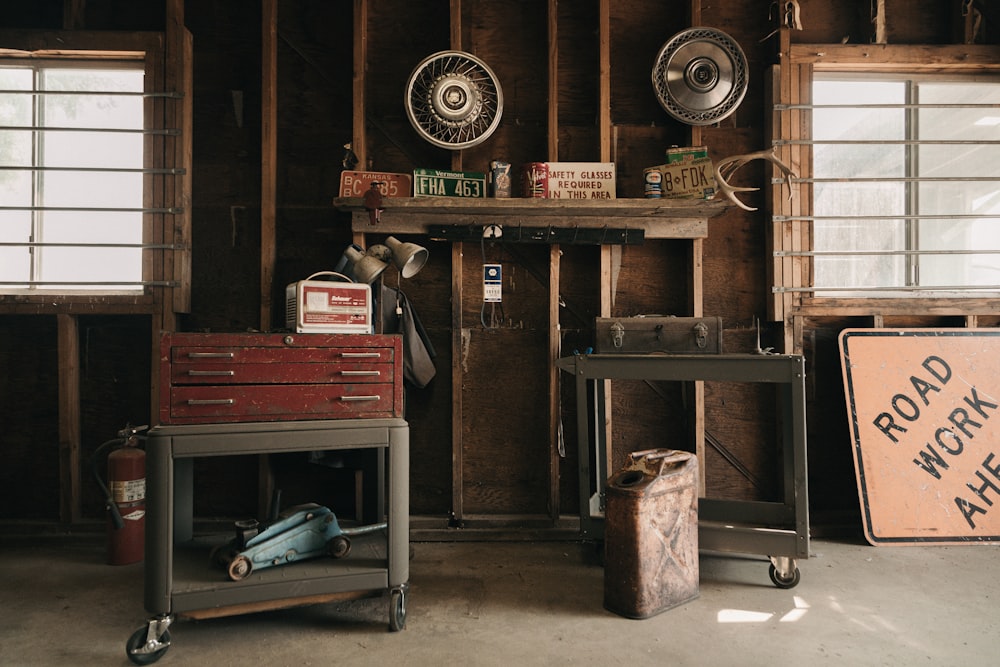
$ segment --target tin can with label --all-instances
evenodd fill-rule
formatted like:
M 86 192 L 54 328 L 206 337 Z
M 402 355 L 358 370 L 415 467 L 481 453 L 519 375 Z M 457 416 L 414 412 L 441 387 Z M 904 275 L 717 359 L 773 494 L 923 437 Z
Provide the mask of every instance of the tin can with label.
M 649 167 L 644 169 L 644 193 L 646 198 L 661 198 L 663 193 L 663 188 L 662 183 L 663 175 L 659 167 Z
M 497 198 L 510 198 L 512 187 L 510 170 L 511 166 L 509 162 L 494 160 L 490 164 L 490 170 L 488 176 L 488 193 L 490 197 Z
M 672 146 L 665 151 L 666 160 L 667 164 L 671 164 L 709 157 L 706 146 L 700 146 L 684 147 Z
M 548 194 L 548 164 L 544 162 L 532 162 L 524 165 L 523 170 L 523 196 L 529 198 L 547 198 Z

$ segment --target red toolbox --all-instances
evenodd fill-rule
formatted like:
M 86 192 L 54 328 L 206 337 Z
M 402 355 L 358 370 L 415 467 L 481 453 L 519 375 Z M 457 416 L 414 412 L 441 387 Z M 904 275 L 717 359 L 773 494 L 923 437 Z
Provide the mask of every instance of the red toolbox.
M 396 335 L 291 333 L 264 334 L 224 333 L 164 333 L 161 338 L 160 361 L 160 424 L 170 424 L 360 418 L 402 418 L 402 338 Z

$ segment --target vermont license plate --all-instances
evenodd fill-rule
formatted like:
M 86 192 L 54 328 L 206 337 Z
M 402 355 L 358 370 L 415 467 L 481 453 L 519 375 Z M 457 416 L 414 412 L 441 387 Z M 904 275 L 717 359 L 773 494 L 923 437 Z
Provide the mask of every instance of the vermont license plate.
M 414 197 L 441 197 L 482 198 L 486 196 L 486 178 L 484 173 L 478 172 L 451 171 L 417 168 L 414 172 Z

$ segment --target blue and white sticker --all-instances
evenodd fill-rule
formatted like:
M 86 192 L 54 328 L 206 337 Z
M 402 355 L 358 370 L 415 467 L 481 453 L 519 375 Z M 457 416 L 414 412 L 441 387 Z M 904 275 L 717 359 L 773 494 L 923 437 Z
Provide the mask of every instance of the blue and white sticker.
M 483 264 L 483 276 L 484 302 L 491 303 L 498 303 L 502 301 L 502 268 L 500 264 Z

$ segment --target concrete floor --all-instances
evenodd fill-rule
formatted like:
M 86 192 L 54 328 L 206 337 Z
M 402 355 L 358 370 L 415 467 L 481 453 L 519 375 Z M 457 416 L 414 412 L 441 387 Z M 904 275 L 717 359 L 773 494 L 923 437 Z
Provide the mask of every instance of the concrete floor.
M 800 562 L 801 584 L 787 591 L 771 586 L 766 559 L 702 554 L 699 598 L 648 619 L 631 621 L 603 609 L 603 570 L 595 561 L 592 545 L 573 542 L 518 543 L 438 542 L 414 543 L 406 628 L 397 634 L 388 631 L 388 597 L 319 605 L 207 620 L 179 620 L 171 627 L 172 645 L 156 664 L 164 667 L 249 665 L 663 665 L 684 666 L 917 665 L 948 666 L 996 664 L 1000 619 L 1000 564 L 995 546 L 931 547 L 872 547 L 860 542 L 812 540 L 813 558 Z M 142 605 L 143 565 L 106 566 L 99 541 L 48 537 L 39 540 L 0 540 L 0 664 L 7 666 L 60 665 L 128 665 L 124 642 L 147 618 Z

